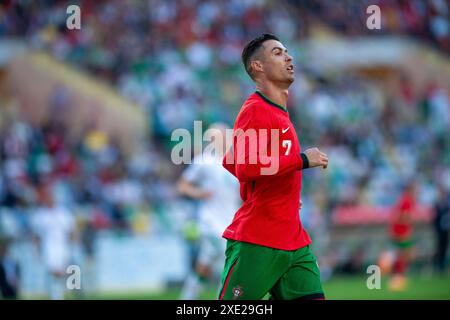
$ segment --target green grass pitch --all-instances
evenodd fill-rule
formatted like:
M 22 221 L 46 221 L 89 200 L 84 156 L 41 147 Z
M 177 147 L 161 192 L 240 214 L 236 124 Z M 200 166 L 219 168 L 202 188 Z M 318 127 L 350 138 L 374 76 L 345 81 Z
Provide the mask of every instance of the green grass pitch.
M 429 299 L 450 300 L 450 276 L 444 276 L 424 277 L 412 276 L 408 278 L 408 286 L 402 291 L 391 291 L 388 287 L 388 279 L 382 279 L 380 289 L 368 289 L 366 283 L 367 278 L 361 277 L 335 277 L 323 283 L 326 298 L 332 300 L 412 300 L 421 299 L 425 300 Z M 140 292 L 106 293 L 90 295 L 85 297 L 87 299 L 136 299 L 161 300 L 179 300 L 180 289 L 173 288 L 160 292 Z M 211 288 L 202 294 L 200 299 L 205 300 L 214 300 L 216 296 L 215 290 Z

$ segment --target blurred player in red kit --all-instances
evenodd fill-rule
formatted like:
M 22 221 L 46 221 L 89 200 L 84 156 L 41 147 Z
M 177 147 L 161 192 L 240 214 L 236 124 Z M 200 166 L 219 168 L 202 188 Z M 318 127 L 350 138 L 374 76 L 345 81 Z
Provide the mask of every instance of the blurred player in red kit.
M 406 279 L 405 275 L 412 257 L 413 239 L 413 224 L 412 213 L 416 206 L 416 187 L 414 182 L 410 182 L 406 186 L 398 202 L 395 206 L 392 214 L 389 228 L 390 236 L 396 249 L 395 259 L 393 265 L 393 276 L 388 286 L 393 290 L 403 290 L 406 286 Z

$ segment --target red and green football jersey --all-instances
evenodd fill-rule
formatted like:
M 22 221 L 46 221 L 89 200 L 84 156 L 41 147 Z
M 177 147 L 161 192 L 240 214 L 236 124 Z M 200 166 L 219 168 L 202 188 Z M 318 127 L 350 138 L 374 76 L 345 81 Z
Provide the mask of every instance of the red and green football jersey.
M 283 250 L 295 250 L 309 244 L 312 241 L 302 226 L 299 215 L 300 194 L 302 181 L 301 169 L 303 165 L 299 141 L 287 110 L 271 101 L 260 92 L 256 90 L 244 103 L 237 117 L 233 130 L 233 145 L 223 158 L 223 166 L 235 176 L 240 181 L 240 193 L 243 203 L 236 213 L 232 222 L 223 233 L 224 238 L 241 241 Z

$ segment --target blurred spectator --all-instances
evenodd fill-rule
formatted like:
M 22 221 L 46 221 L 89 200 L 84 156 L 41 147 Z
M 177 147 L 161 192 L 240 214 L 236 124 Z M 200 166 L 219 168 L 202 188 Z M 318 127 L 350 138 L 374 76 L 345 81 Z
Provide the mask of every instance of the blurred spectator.
M 20 277 L 19 266 L 17 262 L 13 259 L 11 257 L 8 251 L 10 240 L 6 237 L 0 235 L 0 297 L 3 297 L 5 299 L 17 299 L 19 296 L 20 285 L 19 284 Z
M 450 222 L 450 196 L 446 189 L 441 185 L 439 189 L 438 197 L 434 207 L 434 217 L 433 222 L 436 239 L 436 249 L 434 258 L 435 266 L 436 271 L 443 273 L 446 269 L 447 249 L 448 249 Z
M 348 275 L 352 275 L 361 274 L 364 270 L 365 260 L 366 262 L 365 254 L 366 246 L 358 246 L 350 255 L 349 257 L 336 267 L 336 272 Z
M 94 215 L 90 215 L 84 222 L 84 225 L 81 229 L 80 241 L 83 249 L 84 257 L 82 271 L 83 269 L 82 286 L 82 293 L 87 294 L 94 293 L 97 288 L 96 263 L 96 252 L 95 248 L 97 235 L 97 231 L 94 224 Z

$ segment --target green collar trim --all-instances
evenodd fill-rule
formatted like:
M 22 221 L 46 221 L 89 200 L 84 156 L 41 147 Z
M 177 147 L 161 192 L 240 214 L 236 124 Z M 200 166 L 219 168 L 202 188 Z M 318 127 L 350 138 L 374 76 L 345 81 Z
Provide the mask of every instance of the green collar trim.
M 264 100 L 268 103 L 275 107 L 280 109 L 285 112 L 288 112 L 287 108 L 284 107 L 272 101 L 261 92 L 258 90 L 257 89 L 255 93 L 257 94 Z

